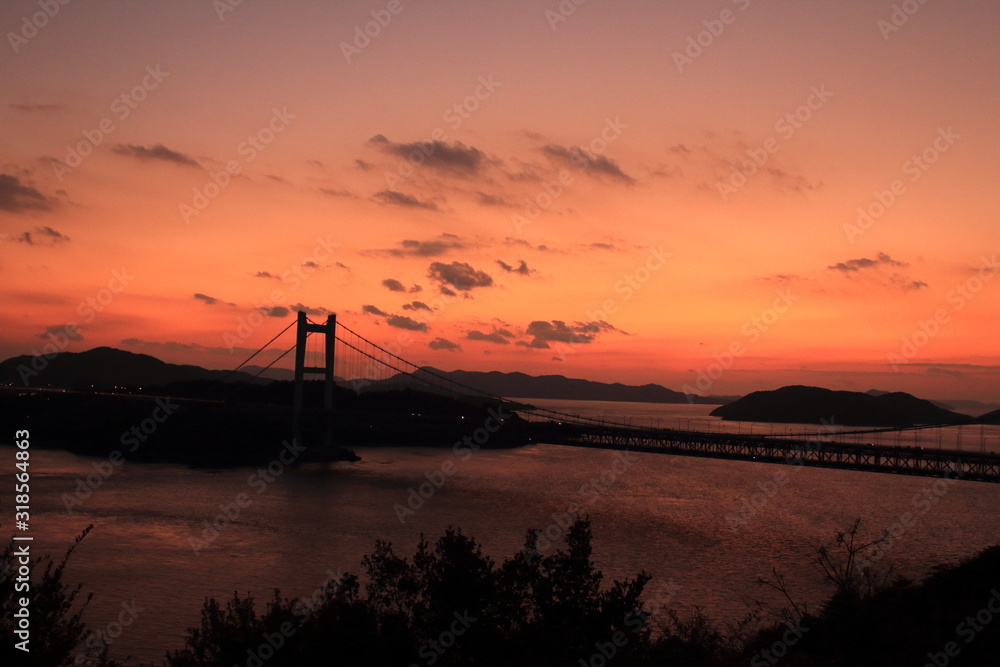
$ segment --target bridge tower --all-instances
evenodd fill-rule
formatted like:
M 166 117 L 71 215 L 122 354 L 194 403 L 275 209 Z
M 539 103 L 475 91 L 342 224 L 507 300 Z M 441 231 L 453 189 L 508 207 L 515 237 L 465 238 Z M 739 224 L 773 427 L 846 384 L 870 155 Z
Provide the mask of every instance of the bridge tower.
M 326 448 L 332 444 L 332 414 L 334 390 L 334 371 L 336 323 L 336 314 L 329 314 L 325 324 L 313 324 L 308 321 L 305 312 L 299 311 L 297 317 L 296 344 L 294 378 L 293 421 L 293 438 L 296 445 L 302 444 L 302 416 L 304 397 L 304 377 L 306 373 L 323 375 L 324 381 L 325 443 Z M 307 334 L 311 332 L 324 334 L 325 344 L 323 366 L 305 366 Z

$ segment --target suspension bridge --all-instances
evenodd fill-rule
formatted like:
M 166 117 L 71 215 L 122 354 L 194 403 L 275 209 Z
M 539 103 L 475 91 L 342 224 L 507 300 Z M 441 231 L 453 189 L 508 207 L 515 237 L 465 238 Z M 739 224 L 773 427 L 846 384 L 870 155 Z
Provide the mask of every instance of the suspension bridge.
M 301 311 L 296 319 L 233 370 L 233 374 L 267 351 L 277 355 L 253 376 L 257 378 L 294 350 L 293 436 L 302 442 L 302 425 L 309 415 L 324 421 L 324 446 L 368 430 L 402 434 L 425 433 L 428 439 L 453 437 L 460 432 L 479 441 L 481 432 L 489 438 L 502 429 L 519 444 L 528 442 L 819 467 L 993 482 L 1000 482 L 1000 453 L 862 443 L 860 438 L 878 440 L 888 434 L 957 425 L 924 425 L 917 427 L 846 430 L 823 427 L 814 433 L 796 434 L 729 433 L 641 426 L 620 421 L 579 415 L 514 402 L 463 383 L 433 369 L 414 364 L 401 356 L 412 339 L 403 334 L 383 348 L 339 322 L 332 313 L 320 324 Z M 465 415 L 446 417 L 415 411 L 405 415 L 347 412 L 335 403 L 336 387 L 352 389 L 354 393 L 409 389 L 494 406 L 489 422 L 464 421 Z M 306 375 L 323 377 L 323 405 L 306 406 Z M 296 326 L 295 343 L 284 351 L 270 346 L 286 333 Z

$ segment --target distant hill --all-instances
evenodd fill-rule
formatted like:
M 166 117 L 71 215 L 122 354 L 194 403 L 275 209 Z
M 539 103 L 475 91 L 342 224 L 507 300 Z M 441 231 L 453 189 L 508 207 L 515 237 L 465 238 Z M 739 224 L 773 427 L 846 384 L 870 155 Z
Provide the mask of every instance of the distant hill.
M 691 403 L 719 405 L 734 400 L 735 396 L 712 396 L 704 397 L 677 392 L 657 384 L 649 384 L 638 386 L 615 383 L 605 383 L 570 378 L 560 375 L 533 376 L 518 372 L 441 371 L 431 368 L 421 369 L 496 396 L 526 398 L 665 403 Z M 403 386 L 416 382 L 407 376 L 401 375 L 367 385 L 369 389 L 377 389 L 389 386 Z
M 169 364 L 149 355 L 139 354 L 108 347 L 98 347 L 84 352 L 63 352 L 50 359 L 26 355 L 10 358 L 0 363 L 0 384 L 12 384 L 16 386 L 45 387 L 55 387 L 69 389 L 90 389 L 106 390 L 116 386 L 133 387 L 153 387 L 164 386 L 173 382 L 187 382 L 203 380 L 251 381 L 252 375 L 240 371 L 231 375 L 229 371 L 211 370 L 192 365 Z
M 822 388 L 801 386 L 788 386 L 776 390 L 754 392 L 738 400 L 715 409 L 710 414 L 727 420 L 822 424 L 824 420 L 842 425 L 907 426 L 919 424 L 960 423 L 969 421 L 969 417 L 941 408 L 929 401 L 901 392 L 884 393 L 837 391 Z

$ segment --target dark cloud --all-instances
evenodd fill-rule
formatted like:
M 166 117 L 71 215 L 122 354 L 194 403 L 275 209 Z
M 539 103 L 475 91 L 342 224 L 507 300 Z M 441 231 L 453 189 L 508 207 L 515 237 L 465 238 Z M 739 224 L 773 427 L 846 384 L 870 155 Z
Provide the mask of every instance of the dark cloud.
M 335 197 L 356 198 L 355 194 L 345 189 L 319 188 L 319 192 L 327 196 Z
M 387 317 L 385 321 L 389 326 L 414 331 L 424 332 L 428 331 L 428 327 L 426 323 L 417 321 L 405 316 L 393 315 Z
M 431 312 L 432 308 L 425 303 L 420 301 L 412 301 L 411 303 L 405 304 L 401 307 L 405 310 L 421 311 L 426 311 Z
M 545 349 L 549 347 L 550 342 L 574 344 L 590 344 L 599 333 L 611 331 L 621 331 L 604 321 L 597 321 L 584 323 L 578 322 L 572 325 L 567 325 L 564 321 L 554 320 L 550 321 L 532 321 L 526 330 L 526 334 L 533 337 L 531 341 L 523 344 L 528 347 Z
M 436 238 L 428 240 L 403 239 L 400 243 L 401 248 L 395 248 L 382 251 L 375 251 L 398 257 L 410 256 L 425 257 L 433 257 L 442 255 L 453 249 L 460 249 L 464 247 L 458 236 L 446 233 L 440 235 Z
M 434 350 L 461 351 L 461 346 L 444 338 L 439 337 L 428 343 L 428 347 Z
M 361 159 L 354 159 L 354 165 L 358 168 L 366 171 L 372 169 L 374 165 Z
M 195 299 L 201 300 L 208 305 L 222 304 L 230 306 L 234 306 L 237 304 L 233 303 L 220 301 L 219 299 L 203 294 L 199 293 L 195 293 L 194 296 Z
M 282 318 L 286 317 L 291 313 L 290 309 L 282 306 L 272 306 L 274 307 L 261 306 L 258 310 L 267 317 Z
M 332 314 L 333 311 L 323 307 L 315 307 L 315 308 L 306 306 L 301 303 L 296 303 L 289 307 L 291 311 L 298 312 L 304 312 L 308 315 L 327 315 Z
M 615 250 L 617 249 L 614 245 L 607 243 L 599 242 L 595 242 L 588 245 L 592 248 L 606 250 Z
M 418 285 L 419 284 L 414 284 L 409 288 L 408 292 L 411 293 L 418 293 L 422 291 L 423 290 L 422 286 Z
M 384 311 L 373 305 L 363 305 L 362 312 L 369 314 L 386 317 L 390 315 Z
M 50 112 L 65 110 L 65 105 L 57 104 L 48 104 L 44 103 L 40 104 L 32 104 L 12 103 L 7 106 L 12 109 L 19 111 L 34 112 Z
M 320 266 L 317 262 L 310 260 L 302 263 L 301 266 L 308 268 L 316 269 L 320 268 Z
M 455 296 L 458 294 L 446 286 L 442 285 L 439 289 L 440 293 L 447 296 Z
M 436 203 L 424 201 L 410 195 L 392 190 L 383 190 L 372 195 L 375 199 L 389 205 L 393 205 L 405 207 L 420 208 L 430 210 L 438 210 Z
M 69 241 L 69 237 L 48 226 L 35 227 L 33 231 L 27 231 L 16 237 L 16 241 L 36 246 L 49 246 L 64 242 Z
M 391 278 L 387 278 L 382 281 L 382 285 L 390 291 L 395 292 L 405 292 L 406 290 L 405 286 L 399 281 Z
M 881 265 L 901 267 L 906 266 L 905 263 L 892 259 L 888 254 L 880 252 L 875 259 L 865 258 L 852 259 L 845 262 L 839 262 L 833 265 L 828 266 L 827 269 L 849 273 L 856 272 L 862 269 L 877 267 Z
M 488 287 L 493 285 L 493 280 L 491 276 L 483 271 L 477 270 L 467 263 L 453 262 L 449 264 L 434 262 L 429 266 L 428 275 L 431 280 L 440 283 L 442 289 L 449 285 L 460 291 L 468 291 L 478 287 Z
M 83 336 L 76 325 L 70 324 L 56 325 L 46 327 L 45 332 L 38 334 L 37 338 L 44 339 L 54 338 L 59 339 L 64 337 L 70 340 L 79 341 L 85 340 Z
M 510 204 L 500 196 L 489 194 L 482 192 L 476 192 L 478 203 L 488 206 L 510 206 Z
M 279 277 L 266 271 L 259 271 L 252 273 L 253 277 L 269 279 L 278 279 Z
M 477 330 L 470 330 L 466 332 L 466 339 L 470 340 L 488 342 L 496 344 L 510 344 L 510 339 L 514 339 L 514 334 L 504 328 L 492 330 L 492 332 L 487 334 Z
M 489 161 L 485 153 L 474 147 L 467 146 L 460 142 L 452 144 L 441 141 L 398 143 L 392 142 L 380 134 L 369 139 L 368 144 L 386 152 L 408 160 L 415 165 L 419 165 L 463 176 L 475 176 Z
M 131 144 L 118 144 L 113 148 L 113 152 L 122 155 L 132 157 L 143 160 L 156 160 L 169 162 L 185 166 L 200 166 L 198 162 L 192 158 L 182 153 L 167 148 L 161 144 L 157 144 L 150 147 Z
M 50 210 L 56 205 L 57 201 L 44 195 L 34 187 L 27 185 L 22 185 L 17 177 L 7 174 L 0 174 L 0 210 L 15 212 L 34 210 Z
M 519 260 L 519 265 L 516 267 L 508 264 L 501 260 L 496 260 L 497 264 L 502 268 L 502 270 L 508 273 L 516 273 L 522 275 L 530 275 L 536 271 L 529 268 L 524 260 Z
M 542 147 L 543 153 L 559 162 L 600 174 L 630 184 L 635 183 L 635 179 L 627 174 L 611 159 L 603 155 L 595 155 L 578 146 L 568 147 L 550 144 Z

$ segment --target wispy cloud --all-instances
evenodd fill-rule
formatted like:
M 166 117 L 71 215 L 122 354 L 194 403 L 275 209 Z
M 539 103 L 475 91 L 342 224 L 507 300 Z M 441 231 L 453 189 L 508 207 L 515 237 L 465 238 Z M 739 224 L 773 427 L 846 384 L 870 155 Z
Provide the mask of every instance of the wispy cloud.
M 57 204 L 57 200 L 46 196 L 34 187 L 27 185 L 23 185 L 17 177 L 7 174 L 0 174 L 0 210 L 15 212 L 38 210 L 50 210 Z
M 149 147 L 132 144 L 118 144 L 112 149 L 116 154 L 147 161 L 163 161 L 184 166 L 200 166 L 196 160 L 187 155 L 167 148 L 160 143 Z

